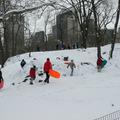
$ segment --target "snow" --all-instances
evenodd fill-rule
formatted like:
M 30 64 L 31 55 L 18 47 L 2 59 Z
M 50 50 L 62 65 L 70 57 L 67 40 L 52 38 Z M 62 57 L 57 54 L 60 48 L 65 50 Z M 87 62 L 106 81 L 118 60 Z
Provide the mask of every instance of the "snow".
M 115 111 L 119 110 L 120 102 L 120 89 L 119 91 L 120 85 L 120 58 L 119 54 L 120 48 L 120 44 L 116 44 L 114 52 L 113 59 L 108 60 L 110 48 L 110 45 L 105 45 L 107 46 L 102 47 L 102 57 L 108 61 L 107 65 L 103 68 L 101 72 L 98 73 L 96 68 L 97 52 L 97 48 L 77 49 L 52 51 L 44 52 L 32 52 L 30 58 L 28 53 L 19 55 L 9 58 L 5 64 L 4 68 L 2 68 L 3 77 L 5 81 L 5 85 L 0 91 L 0 119 L 3 120 L 46 120 L 92 120 Z M 40 80 L 44 80 L 46 75 L 38 76 L 41 70 L 42 72 L 45 61 L 49 57 L 52 63 L 54 70 L 58 71 L 62 76 L 58 79 L 50 77 L 50 84 L 45 84 L 42 82 L 37 82 Z M 30 81 L 22 82 L 29 73 L 30 68 L 33 64 L 37 66 L 37 74 L 35 82 L 34 80 L 34 85 L 29 84 Z M 73 59 L 77 67 L 74 70 L 74 75 L 70 76 L 70 70 L 64 62 L 63 58 L 67 56 L 69 57 L 69 61 Z M 27 63 L 24 69 L 21 68 L 20 63 L 23 58 Z M 86 62 L 90 65 L 84 64 L 80 64 Z M 16 85 L 11 85 L 14 83 Z

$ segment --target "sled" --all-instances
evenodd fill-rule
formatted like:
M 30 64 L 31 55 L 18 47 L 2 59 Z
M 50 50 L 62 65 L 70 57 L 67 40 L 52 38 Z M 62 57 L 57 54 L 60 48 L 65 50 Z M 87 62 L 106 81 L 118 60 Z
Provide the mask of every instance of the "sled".
M 4 85 L 4 79 L 0 84 L 0 89 L 2 89 Z
M 69 64 L 69 62 L 65 62 L 64 64 Z
M 102 63 L 101 69 L 107 64 L 107 60 L 104 60 Z
M 60 73 L 56 72 L 58 71 L 52 70 L 50 68 L 49 73 L 49 75 L 55 78 L 60 78 Z

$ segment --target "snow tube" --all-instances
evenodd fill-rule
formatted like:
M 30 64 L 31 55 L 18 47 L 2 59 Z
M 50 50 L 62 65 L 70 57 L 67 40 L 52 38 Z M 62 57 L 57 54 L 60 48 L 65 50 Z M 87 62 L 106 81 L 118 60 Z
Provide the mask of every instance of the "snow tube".
M 60 73 L 56 72 L 58 71 L 52 70 L 50 68 L 49 73 L 49 75 L 55 78 L 60 78 Z
M 0 89 L 2 89 L 4 85 L 4 79 L 0 84 Z
M 101 69 L 107 64 L 107 60 L 104 60 L 102 63 Z

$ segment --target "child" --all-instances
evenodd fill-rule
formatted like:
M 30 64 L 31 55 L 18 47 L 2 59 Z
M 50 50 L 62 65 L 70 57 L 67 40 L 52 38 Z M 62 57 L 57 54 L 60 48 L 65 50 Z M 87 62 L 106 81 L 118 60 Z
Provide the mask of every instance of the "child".
M 33 84 L 33 80 L 35 80 L 36 76 L 36 66 L 34 65 L 30 70 L 30 78 L 31 76 L 30 80 L 30 84 Z
M 97 64 L 97 71 L 100 72 L 101 72 L 101 67 L 103 62 L 102 57 L 98 57 Z
M 73 72 L 74 68 L 76 68 L 75 64 L 72 59 L 71 62 L 68 64 L 67 69 L 70 65 L 71 71 L 70 77 L 71 76 L 73 76 Z
M 22 68 L 24 67 L 26 63 L 24 59 L 23 59 L 20 64 Z

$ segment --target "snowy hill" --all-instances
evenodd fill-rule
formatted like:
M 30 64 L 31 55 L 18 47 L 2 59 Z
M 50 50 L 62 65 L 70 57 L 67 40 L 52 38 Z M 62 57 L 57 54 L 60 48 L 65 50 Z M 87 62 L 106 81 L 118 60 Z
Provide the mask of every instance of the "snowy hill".
M 44 52 L 33 52 L 29 58 L 29 53 L 24 54 L 15 56 L 16 57 L 9 58 L 2 70 L 3 76 L 5 83 L 4 88 L 0 90 L 0 116 L 1 120 L 92 120 L 120 109 L 120 90 L 119 92 L 120 84 L 120 55 L 119 57 L 120 49 L 120 44 L 116 44 L 114 52 L 113 59 L 109 61 L 108 58 L 109 57 L 110 45 L 102 47 L 102 57 L 108 61 L 107 65 L 103 68 L 101 73 L 98 73 L 96 67 L 97 53 L 96 48 L 89 48 L 85 50 L 84 49 L 64 50 Z M 49 57 L 52 63 L 54 70 L 58 71 L 61 75 L 60 79 L 56 79 L 50 76 L 50 84 L 45 84 L 42 82 L 37 82 L 40 80 L 45 80 L 45 75 L 39 77 L 39 73 L 43 72 L 43 66 L 46 60 Z M 29 77 L 26 82 L 22 82 L 29 74 L 30 66 L 31 68 L 33 64 L 37 66 L 37 76 L 33 86 L 29 84 Z M 69 56 L 69 60 L 74 60 L 76 67 L 74 70 L 74 75 L 70 76 L 70 70 L 64 62 L 63 57 Z M 27 63 L 24 69 L 21 68 L 20 63 L 23 58 Z

